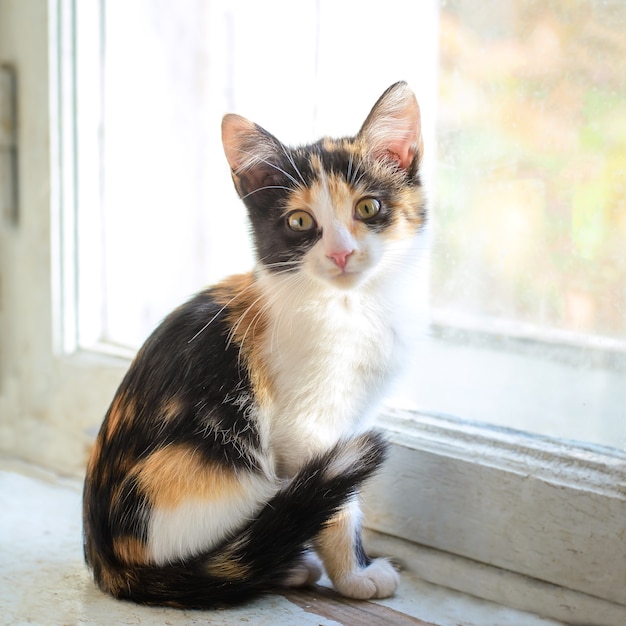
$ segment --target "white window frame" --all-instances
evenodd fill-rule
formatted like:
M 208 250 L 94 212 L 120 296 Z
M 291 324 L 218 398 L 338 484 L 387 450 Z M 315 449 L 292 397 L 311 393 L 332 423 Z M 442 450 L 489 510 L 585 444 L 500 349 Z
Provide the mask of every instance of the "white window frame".
M 492 600 L 559 619 L 581 623 L 626 624 L 626 457 L 612 451 L 439 417 L 387 409 L 380 418 L 392 441 L 391 458 L 381 475 L 368 489 L 365 500 L 372 545 L 397 552 L 425 579 Z M 7 44 L 0 42 L 0 59 L 7 54 L 18 74 L 20 205 L 18 225 L 3 221 L 0 231 L 0 274 L 2 281 L 0 388 L 0 450 L 80 476 L 93 435 L 85 426 L 98 424 L 129 360 L 78 349 L 77 328 L 76 205 L 80 196 L 76 178 L 76 77 L 80 69 L 74 55 L 76 3 L 69 0 L 51 0 L 0 5 L 0 14 L 20 36 Z
M 590 624 L 623 624 L 626 617 L 626 456 L 598 446 L 584 445 L 438 416 L 419 415 L 390 409 L 380 418 L 392 441 L 392 456 L 368 494 L 369 526 L 375 531 L 420 545 L 420 550 L 412 553 L 412 566 L 424 579 L 511 606 L 573 623 Z
M 2 217 L 0 228 L 1 327 L 0 378 L 0 451 L 46 465 L 66 474 L 81 475 L 84 471 L 86 454 L 94 437 L 87 426 L 98 424 L 128 364 L 128 359 L 77 350 L 77 220 L 75 84 L 75 3 L 70 0 L 37 0 L 32 2 L 0 2 L 1 33 L 0 59 L 14 69 L 17 86 L 17 120 L 18 214 L 15 223 Z

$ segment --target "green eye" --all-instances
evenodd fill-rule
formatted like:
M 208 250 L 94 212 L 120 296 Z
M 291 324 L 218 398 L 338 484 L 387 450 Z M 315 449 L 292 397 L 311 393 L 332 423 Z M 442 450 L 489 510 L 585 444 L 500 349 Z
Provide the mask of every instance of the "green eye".
M 379 213 L 381 206 L 380 202 L 375 198 L 370 197 L 368 198 L 364 198 L 358 201 L 355 208 L 356 217 L 361 220 L 366 221 L 372 218 Z
M 298 232 L 308 231 L 315 228 L 316 224 L 314 219 L 308 212 L 300 210 L 291 212 L 287 216 L 287 224 L 291 230 Z

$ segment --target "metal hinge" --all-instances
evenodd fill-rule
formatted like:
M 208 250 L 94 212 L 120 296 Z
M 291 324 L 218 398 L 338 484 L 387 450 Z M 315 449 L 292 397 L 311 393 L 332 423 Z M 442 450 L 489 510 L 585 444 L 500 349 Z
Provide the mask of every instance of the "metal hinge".
M 0 70 L 0 213 L 6 222 L 16 225 L 18 221 L 18 184 L 17 159 L 18 155 L 17 134 L 17 96 L 15 71 L 11 66 L 1 65 Z

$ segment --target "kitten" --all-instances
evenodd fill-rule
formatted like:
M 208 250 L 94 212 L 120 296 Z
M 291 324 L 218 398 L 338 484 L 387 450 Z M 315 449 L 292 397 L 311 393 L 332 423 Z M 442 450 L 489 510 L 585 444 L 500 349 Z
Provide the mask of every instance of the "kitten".
M 105 417 L 89 461 L 84 488 L 84 553 L 99 586 L 114 596 L 143 603 L 192 608 L 227 606 L 285 585 L 306 585 L 319 579 L 323 566 L 338 592 L 352 598 L 386 597 L 394 593 L 400 578 L 386 559 L 369 559 L 362 546 L 358 488 L 383 462 L 387 448 L 382 435 L 367 429 L 367 420 L 401 361 L 406 342 L 401 321 L 406 279 L 419 251 L 426 211 L 418 169 L 422 155 L 419 106 L 413 94 L 403 82 L 391 86 L 378 100 L 355 138 L 324 139 L 307 146 L 290 149 L 257 125 L 237 115 L 226 115 L 222 126 L 224 147 L 237 191 L 248 209 L 258 260 L 254 272 L 232 277 L 202 292 L 170 314 L 144 343 L 122 382 Z

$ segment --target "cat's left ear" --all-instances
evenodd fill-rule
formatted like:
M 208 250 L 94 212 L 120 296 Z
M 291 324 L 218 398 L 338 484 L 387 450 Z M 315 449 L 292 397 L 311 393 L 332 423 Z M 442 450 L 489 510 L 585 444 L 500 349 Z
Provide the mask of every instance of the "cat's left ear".
M 358 138 L 362 139 L 371 153 L 377 159 L 394 161 L 401 168 L 415 175 L 423 154 L 423 145 L 421 129 L 420 109 L 416 97 L 406 83 L 402 81 L 394 84 L 386 90 L 376 103 L 372 109 L 358 134 Z

